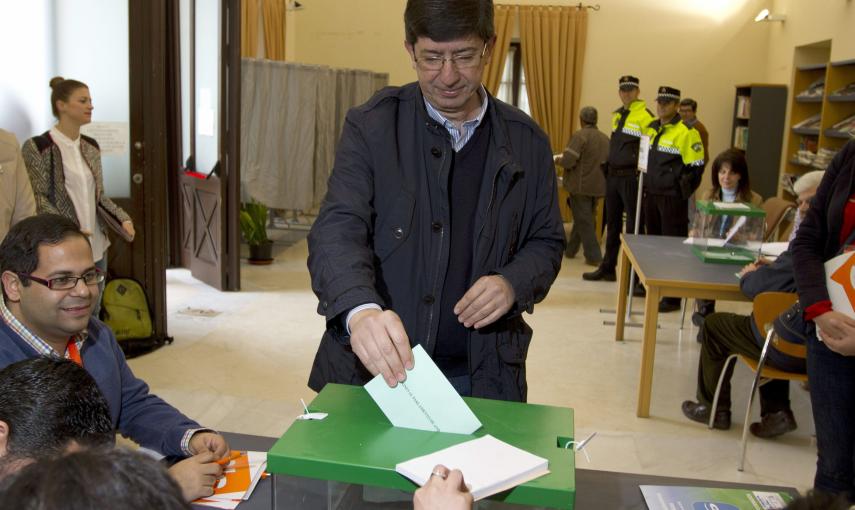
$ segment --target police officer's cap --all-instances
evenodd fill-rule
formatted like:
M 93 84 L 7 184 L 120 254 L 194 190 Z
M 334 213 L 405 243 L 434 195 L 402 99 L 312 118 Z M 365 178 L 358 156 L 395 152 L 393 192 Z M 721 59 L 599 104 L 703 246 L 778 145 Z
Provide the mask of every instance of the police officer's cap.
M 666 86 L 659 87 L 656 99 L 657 102 L 679 102 L 681 93 L 678 89 L 672 87 Z
M 640 83 L 639 78 L 630 75 L 620 76 L 619 83 L 619 89 L 624 90 L 629 90 L 633 88 L 638 88 Z

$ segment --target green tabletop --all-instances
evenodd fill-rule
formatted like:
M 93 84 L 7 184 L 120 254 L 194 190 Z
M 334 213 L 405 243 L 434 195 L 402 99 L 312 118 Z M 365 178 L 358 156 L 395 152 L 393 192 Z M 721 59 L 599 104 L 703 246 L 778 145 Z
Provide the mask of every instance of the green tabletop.
M 296 420 L 268 453 L 268 472 L 413 491 L 418 487 L 395 471 L 395 464 L 420 456 L 487 434 L 549 460 L 549 474 L 492 497 L 510 503 L 565 509 L 573 509 L 575 490 L 575 465 L 574 450 L 563 448 L 573 437 L 573 410 L 567 408 L 463 397 L 484 426 L 472 435 L 431 432 L 393 427 L 363 387 L 328 384 L 309 405 L 309 411 L 330 413 L 325 420 Z

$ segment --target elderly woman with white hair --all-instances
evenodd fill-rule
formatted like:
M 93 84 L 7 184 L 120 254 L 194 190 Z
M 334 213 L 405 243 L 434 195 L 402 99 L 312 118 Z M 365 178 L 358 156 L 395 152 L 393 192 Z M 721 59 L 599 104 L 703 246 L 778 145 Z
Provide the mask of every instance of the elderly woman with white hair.
M 797 208 L 791 232 L 787 242 L 791 242 L 795 237 L 799 226 L 810 205 L 810 199 L 813 198 L 825 172 L 824 170 L 815 170 L 807 173 L 801 176 L 793 185 L 793 189 L 797 197 Z

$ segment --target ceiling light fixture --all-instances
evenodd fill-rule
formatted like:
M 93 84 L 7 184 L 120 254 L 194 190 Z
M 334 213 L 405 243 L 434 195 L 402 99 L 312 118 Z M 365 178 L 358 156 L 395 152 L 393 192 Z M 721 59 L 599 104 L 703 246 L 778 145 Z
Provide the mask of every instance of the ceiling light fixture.
M 769 9 L 764 8 L 755 16 L 754 21 L 757 22 L 784 22 L 787 16 L 780 14 L 771 14 Z

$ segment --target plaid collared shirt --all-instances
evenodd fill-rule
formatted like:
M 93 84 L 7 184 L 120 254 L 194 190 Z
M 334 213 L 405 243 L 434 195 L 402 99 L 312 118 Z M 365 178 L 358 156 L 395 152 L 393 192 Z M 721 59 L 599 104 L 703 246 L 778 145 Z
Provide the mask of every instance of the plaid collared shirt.
M 8 308 L 5 304 L 5 300 L 0 298 L 0 316 L 7 326 L 17 334 L 41 356 L 62 357 L 69 360 L 69 353 L 67 349 L 61 355 L 46 342 L 26 328 Z M 209 431 L 214 432 L 212 429 L 202 428 L 196 429 L 188 429 L 182 437 L 180 447 L 185 454 L 189 456 L 195 453 L 190 450 L 190 441 L 193 435 L 197 432 Z M 82 354 L 82 347 L 88 336 L 88 331 L 85 330 L 80 333 L 72 337 L 78 350 Z
M 443 126 L 448 132 L 452 139 L 452 147 L 455 152 L 459 152 L 472 137 L 476 129 L 482 121 L 486 112 L 488 101 L 486 91 L 482 85 L 478 91 L 479 96 L 481 100 L 480 110 L 474 119 L 463 122 L 460 129 L 456 128 L 452 122 L 446 118 L 437 110 L 430 103 L 426 98 L 424 100 L 428 115 Z
M 0 299 L 0 315 L 5 323 L 26 342 L 39 354 L 43 356 L 48 356 L 69 358 L 69 353 L 67 349 L 61 354 L 57 352 L 45 341 L 38 336 L 27 329 L 7 307 L 4 299 Z M 75 342 L 78 352 L 82 352 L 83 345 L 89 333 L 85 330 L 69 338 Z

